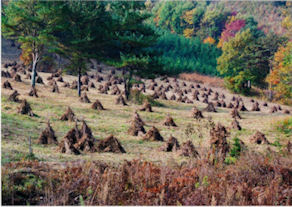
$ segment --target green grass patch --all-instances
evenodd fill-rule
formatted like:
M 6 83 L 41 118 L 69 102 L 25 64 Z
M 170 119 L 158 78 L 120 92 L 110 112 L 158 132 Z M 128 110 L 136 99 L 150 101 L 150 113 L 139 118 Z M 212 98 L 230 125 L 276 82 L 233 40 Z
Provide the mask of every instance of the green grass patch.
M 148 101 L 151 105 L 152 106 L 163 107 L 164 105 L 158 101 L 157 101 L 151 97 L 152 96 L 142 94 L 140 91 L 136 90 L 131 90 L 130 97 L 129 96 L 130 101 L 136 104 L 141 105 L 146 101 Z
M 25 134 L 29 134 L 32 136 L 36 135 L 33 133 L 32 132 L 38 131 L 39 123 L 33 120 L 35 118 L 24 115 L 13 114 L 9 114 L 4 112 L 1 113 L 2 125 L 2 130 L 4 129 L 8 129 L 9 131 L 13 131 L 14 134 L 22 135 Z M 24 132 L 30 132 L 28 133 L 22 133 Z
M 292 117 L 290 117 L 278 122 L 276 122 L 275 126 L 277 131 L 278 131 L 288 136 L 292 136 Z

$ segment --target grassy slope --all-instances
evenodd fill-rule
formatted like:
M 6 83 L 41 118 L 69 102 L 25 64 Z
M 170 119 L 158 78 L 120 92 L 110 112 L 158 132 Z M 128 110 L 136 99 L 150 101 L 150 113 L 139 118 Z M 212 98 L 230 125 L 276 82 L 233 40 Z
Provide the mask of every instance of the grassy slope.
M 119 163 L 125 159 L 129 160 L 138 158 L 155 162 L 170 164 L 175 162 L 179 163 L 188 159 L 180 157 L 173 153 L 169 153 L 159 152 L 157 149 L 165 143 L 159 142 L 147 142 L 138 137 L 134 137 L 127 134 L 130 119 L 134 111 L 141 106 L 136 105 L 122 106 L 113 104 L 116 96 L 99 94 L 97 89 L 91 89 L 87 94 L 93 103 L 97 97 L 107 110 L 99 112 L 90 108 L 91 104 L 82 103 L 78 100 L 77 91 L 65 88 L 59 86 L 61 93 L 55 94 L 50 92 L 50 86 L 37 85 L 39 98 L 28 97 L 27 94 L 30 88 L 29 81 L 22 76 L 24 82 L 20 83 L 11 81 L 13 88 L 18 90 L 21 99 L 26 98 L 31 105 L 33 112 L 38 115 L 35 117 L 30 117 L 16 113 L 19 104 L 7 101 L 7 98 L 11 91 L 6 89 L 2 89 L 2 111 L 1 115 L 2 121 L 2 164 L 6 162 L 20 160 L 28 150 L 27 140 L 30 135 L 33 141 L 33 149 L 36 156 L 39 160 L 50 161 L 93 160 L 102 160 L 109 163 Z M 57 146 L 43 146 L 35 143 L 41 131 L 45 128 L 48 118 L 60 142 L 67 131 L 73 127 L 74 123 L 60 121 L 59 119 L 69 105 L 78 117 L 86 120 L 92 131 L 96 139 L 103 139 L 112 134 L 119 139 L 127 152 L 126 154 L 101 153 L 89 153 L 78 156 L 64 154 L 57 152 Z M 159 129 L 163 137 L 167 140 L 171 134 L 177 138 L 181 143 L 189 139 L 191 139 L 199 151 L 205 151 L 209 146 L 209 131 L 206 127 L 206 121 L 200 122 L 194 120 L 190 116 L 192 105 L 170 101 L 165 101 L 159 100 L 166 106 L 162 107 L 154 107 L 154 113 L 143 112 L 139 112 L 142 118 L 147 124 L 146 131 L 153 125 Z M 243 127 L 242 131 L 231 130 L 230 140 L 234 137 L 238 137 L 244 141 L 250 148 L 261 151 L 265 150 L 269 146 L 256 146 L 249 143 L 249 136 L 258 130 L 266 134 L 269 141 L 273 142 L 278 138 L 282 144 L 286 144 L 290 136 L 280 133 L 271 124 L 289 117 L 281 113 L 271 114 L 260 112 L 246 112 L 242 114 L 243 118 L 239 123 Z M 217 113 L 204 113 L 204 117 L 211 116 L 216 123 L 219 122 L 226 126 L 230 125 L 232 120 L 228 109 L 219 108 Z M 173 117 L 179 128 L 168 128 L 161 123 L 168 113 Z M 185 131 L 189 124 L 194 127 L 195 131 L 191 136 L 186 136 Z M 204 108 L 205 104 L 196 101 L 195 104 L 200 110 Z M 65 76 L 65 81 L 71 82 L 76 78 L 72 76 Z M 40 73 L 45 82 L 49 74 Z M 271 145 L 271 149 L 278 151 L 279 149 Z M 199 138 L 200 132 L 203 138 Z M 7 79 L 2 78 L 2 82 Z M 94 81 L 97 87 L 98 84 Z

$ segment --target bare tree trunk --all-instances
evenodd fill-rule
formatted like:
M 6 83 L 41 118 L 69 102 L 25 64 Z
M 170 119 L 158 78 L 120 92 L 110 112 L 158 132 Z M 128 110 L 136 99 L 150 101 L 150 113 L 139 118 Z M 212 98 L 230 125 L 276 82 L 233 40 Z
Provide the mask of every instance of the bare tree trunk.
M 129 77 L 127 78 L 126 79 L 127 75 L 126 73 L 124 76 L 124 84 L 125 92 L 126 100 L 129 100 L 130 93 L 132 85 L 131 81 L 132 79 L 132 74 L 133 76 L 131 69 L 129 72 Z
M 268 100 L 271 101 L 273 100 L 273 94 L 271 82 L 269 82 L 269 89 Z M 270 69 L 269 73 L 271 74 L 272 70 L 272 68 L 270 64 Z
M 124 82 L 125 94 L 126 100 L 129 100 L 129 97 L 130 93 L 129 93 L 127 80 L 124 76 Z
M 34 89 L 35 87 L 36 73 L 37 64 L 39 60 L 39 57 L 37 53 L 35 54 L 33 54 L 33 58 L 32 71 L 32 77 L 31 84 Z
M 79 66 L 78 71 L 78 95 L 80 98 L 81 94 L 81 69 Z

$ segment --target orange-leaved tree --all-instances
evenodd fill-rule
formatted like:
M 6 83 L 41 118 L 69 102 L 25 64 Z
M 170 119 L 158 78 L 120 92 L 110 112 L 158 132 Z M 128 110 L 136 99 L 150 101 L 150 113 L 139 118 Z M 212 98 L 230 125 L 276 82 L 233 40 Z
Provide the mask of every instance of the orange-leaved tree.
M 209 36 L 210 37 L 205 38 L 203 42 L 206 43 L 213 44 L 217 41 L 215 39 Z
M 271 88 L 271 90 L 276 94 L 274 94 L 276 99 L 281 101 L 283 103 L 288 104 L 292 104 L 292 99 L 291 101 L 292 95 L 292 42 L 288 42 L 286 46 L 283 46 L 279 48 L 274 57 L 274 63 L 273 68 L 270 74 L 267 76 L 266 81 L 270 84 Z

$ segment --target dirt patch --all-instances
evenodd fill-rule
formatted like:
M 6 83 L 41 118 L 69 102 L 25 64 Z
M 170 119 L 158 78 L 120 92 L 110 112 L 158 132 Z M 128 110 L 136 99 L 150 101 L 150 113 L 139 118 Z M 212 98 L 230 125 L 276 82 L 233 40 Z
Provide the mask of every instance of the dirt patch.
M 43 79 L 39 76 L 37 76 L 36 81 L 36 83 L 43 84 L 44 84 Z
M 88 126 L 84 120 L 83 119 L 81 130 L 81 137 L 77 139 L 77 143 L 75 144 L 74 145 L 75 148 L 82 151 L 89 152 L 96 152 L 95 141 L 94 137 L 93 137 L 91 129 Z
M 217 112 L 215 108 L 213 103 L 211 102 L 209 102 L 208 105 L 204 110 L 204 111 L 211 112 Z
M 248 111 L 244 104 L 242 103 L 238 106 L 238 110 L 241 111 Z
M 64 82 L 62 86 L 63 87 L 69 88 L 70 86 L 69 82 Z
M 65 121 L 75 121 L 75 115 L 71 108 L 69 107 L 68 107 L 65 113 L 61 116 L 60 120 Z
M 105 110 L 103 106 L 99 100 L 98 99 L 92 104 L 91 108 L 97 110 Z
M 224 86 L 224 82 L 223 79 L 218 78 L 209 76 L 202 75 L 195 73 L 183 73 L 179 75 L 180 78 L 184 80 L 190 81 L 198 83 L 204 83 L 210 86 L 215 87 L 220 87 L 220 88 Z
M 26 114 L 30 116 L 34 116 L 34 115 L 30 106 L 30 104 L 25 100 L 27 99 L 25 99 L 21 101 L 21 104 L 18 108 L 18 113 L 22 114 Z
M 59 88 L 56 82 L 54 82 L 53 87 L 51 91 L 51 92 L 56 93 L 60 93 Z
M 82 85 L 81 90 L 82 91 L 89 91 L 88 86 L 84 85 Z
M 288 153 L 291 153 L 292 151 L 292 144 L 289 140 L 286 147 Z
M 234 119 L 231 124 L 231 128 L 233 129 L 240 130 L 242 129 L 239 123 L 236 119 Z
M 31 77 L 31 74 L 29 73 L 27 73 L 25 77 L 25 79 L 29 79 L 30 81 Z
M 274 113 L 278 111 L 276 106 L 275 106 L 271 107 L 271 108 L 269 112 L 270 113 Z
M 63 78 L 62 77 L 62 76 L 59 77 L 55 80 L 58 82 L 64 82 Z
M 78 135 L 79 133 L 77 127 L 73 128 L 68 132 L 60 143 L 59 145 L 59 149 L 58 149 L 61 153 L 72 154 L 76 155 L 80 154 L 80 152 L 79 150 L 75 148 L 74 144 L 76 143 L 78 139 Z
M 115 104 L 119 105 L 118 104 L 125 106 L 128 104 L 126 102 L 122 95 L 119 95 L 116 100 L 115 103 Z
M 148 131 L 143 138 L 144 140 L 151 141 L 164 141 L 163 137 L 160 134 L 159 130 L 155 127 L 153 126 L 152 128 L 148 130 Z
M 32 87 L 29 93 L 27 94 L 30 96 L 38 97 L 37 91 L 35 87 Z
M 89 85 L 87 85 L 91 88 L 96 88 L 94 83 L 93 82 L 89 82 Z
M 80 101 L 84 103 L 91 103 L 91 102 L 88 97 L 86 93 L 83 93 L 80 98 Z
M 147 100 L 146 103 L 145 101 L 141 109 L 139 110 L 142 111 L 153 112 L 151 105 Z
M 229 152 L 229 146 L 226 139 L 229 134 L 224 126 L 219 123 L 217 125 L 210 130 L 210 138 L 211 136 L 210 143 L 210 150 L 209 155 L 212 155 L 213 157 L 213 161 L 214 163 L 215 159 L 219 159 L 220 161 L 224 161 L 227 153 Z
M 177 126 L 174 121 L 172 117 L 168 114 L 164 122 L 163 121 L 163 125 L 168 126 L 170 126 L 177 127 Z
M 57 141 L 57 137 L 56 139 L 55 133 L 51 126 L 50 127 L 50 123 L 48 120 L 47 125 L 47 126 L 45 130 L 43 131 L 38 139 L 38 144 L 56 144 L 58 143 Z
M 201 111 L 197 109 L 198 108 L 194 106 L 192 109 L 192 117 L 196 119 L 199 119 L 204 118 Z
M 260 103 L 257 102 L 253 103 L 251 111 L 260 111 L 259 104 Z
M 20 100 L 18 98 L 19 94 L 20 95 L 17 90 L 14 90 L 12 94 L 9 95 L 8 100 L 14 102 L 19 102 Z
M 284 112 L 286 114 L 290 114 L 290 111 L 287 109 L 285 109 Z
M 100 152 L 104 152 L 121 153 L 126 153 L 125 149 L 124 149 L 120 143 L 117 138 L 116 138 L 112 135 L 111 135 L 105 139 L 100 141 L 97 146 L 97 150 Z
M 132 135 L 133 136 L 138 136 L 140 132 L 144 134 L 147 132 L 145 130 L 144 127 L 145 124 L 144 123 L 137 112 L 135 112 L 133 117 L 131 121 L 131 124 L 128 130 L 128 134 Z
M 178 155 L 180 156 L 191 157 L 199 157 L 199 153 L 196 150 L 193 144 L 189 139 L 187 142 L 183 143 L 178 151 Z
M 179 143 L 177 139 L 171 135 L 167 142 L 161 147 L 159 149 L 160 151 L 171 152 L 175 152 L 179 150 L 180 148 L 180 147 Z
M 73 89 L 77 89 L 78 88 L 78 84 L 76 80 L 72 81 L 70 88 Z
M 2 88 L 13 90 L 13 89 L 9 81 L 7 80 L 3 83 Z
M 14 77 L 14 81 L 18 82 L 22 82 L 21 77 L 19 74 L 16 74 Z
M 259 131 L 257 131 L 250 139 L 251 142 L 257 144 L 270 144 L 268 140 L 266 138 L 264 134 Z
M 241 119 L 241 117 L 237 109 L 235 108 L 233 108 L 233 109 L 230 114 L 231 114 L 231 117 L 235 119 L 237 118 Z

